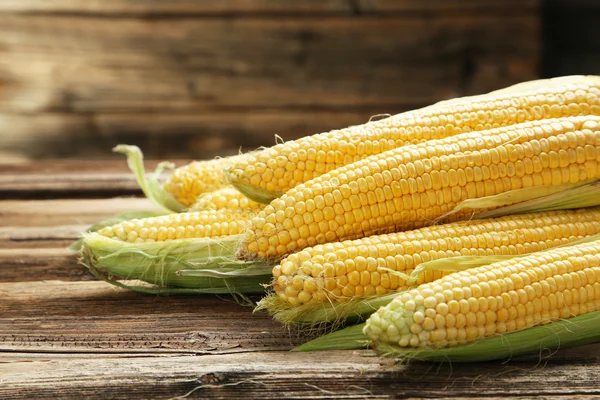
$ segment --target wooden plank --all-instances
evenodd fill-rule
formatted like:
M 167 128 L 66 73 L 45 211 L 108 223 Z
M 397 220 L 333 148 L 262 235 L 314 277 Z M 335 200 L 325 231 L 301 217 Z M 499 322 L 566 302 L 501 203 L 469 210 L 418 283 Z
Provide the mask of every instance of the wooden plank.
M 78 234 L 89 227 L 89 224 L 81 224 L 79 225 L 70 225 L 43 227 L 24 227 L 6 226 L 0 227 L 0 241 L 10 241 L 17 242 L 35 240 L 74 240 L 80 235 Z
M 120 161 L 99 161 L 59 160 L 36 162 L 6 163 L 0 162 L 0 199 L 27 198 L 38 199 L 49 198 L 102 198 L 120 196 L 143 195 L 133 175 L 129 170 L 122 154 Z M 152 172 L 159 161 L 149 160 L 145 162 L 147 172 Z M 192 160 L 176 160 L 175 166 L 183 166 Z
M 358 0 L 358 8 L 362 13 L 372 12 L 388 14 L 394 12 L 402 12 L 400 13 L 430 11 L 440 12 L 457 12 L 466 13 L 475 11 L 478 12 L 497 12 L 502 11 L 509 12 L 516 9 L 534 11 L 540 7 L 540 0 L 528 0 L 522 1 L 514 0 L 504 1 L 500 0 L 480 1 L 450 0 L 431 0 L 419 1 L 403 0 L 399 1 L 395 0 Z
M 73 240 L 58 242 L 54 241 L 50 247 L 48 240 L 35 242 L 35 246 L 19 246 L 19 248 L 4 248 L 5 242 L 0 242 L 0 282 L 31 282 L 49 279 L 58 279 L 64 281 L 96 280 L 83 265 L 79 264 L 77 255 L 66 248 Z
M 465 16 L 433 16 L 343 18 L 211 19 L 149 20 L 28 16 L 0 16 L 0 46 L 4 49 L 0 64 L 0 76 L 4 89 L 0 94 L 0 108 L 6 112 L 35 112 L 65 110 L 84 112 L 178 110 L 212 111 L 216 109 L 241 107 L 287 109 L 297 107 L 320 109 L 363 107 L 382 107 L 399 110 L 415 104 L 429 104 L 441 99 L 486 91 L 535 77 L 539 50 L 537 16 L 527 13 L 502 16 L 485 13 L 476 18 Z M 512 45 L 518 39 L 519 46 Z
M 149 200 L 142 198 L 113 198 L 109 199 L 82 199 L 78 200 L 70 199 L 46 200 L 8 200 L 0 201 L 0 227 L 12 226 L 17 227 L 43 227 L 50 228 L 65 225 L 90 225 L 125 211 L 158 211 Z
M 136 293 L 115 288 L 103 282 L 93 281 L 70 282 L 56 281 L 35 281 L 31 282 L 0 283 L 0 296 L 4 299 L 0 305 L 0 351 L 30 351 L 89 352 L 152 353 L 173 352 L 199 354 L 214 354 L 238 352 L 258 352 L 289 349 L 305 340 L 304 336 L 289 332 L 265 314 L 252 315 L 252 307 L 241 306 L 228 296 L 188 296 L 160 297 Z
M 80 398 L 101 391 L 103 397 L 119 398 L 281 398 L 282 394 L 291 399 L 312 398 L 326 399 L 419 398 L 590 398 L 600 394 L 596 381 L 600 376 L 600 367 L 596 364 L 573 363 L 519 364 L 504 364 L 500 363 L 437 365 L 422 363 L 400 364 L 394 365 L 390 360 L 364 356 L 364 352 L 337 352 L 310 354 L 277 352 L 228 354 L 197 357 L 173 356 L 157 357 L 97 357 L 81 356 L 57 357 L 52 354 L 18 354 L 8 357 L 9 361 L 0 365 L 0 371 L 4 378 L 0 391 L 4 398 L 10 399 L 31 397 Z
M 0 176 L 5 177 L 13 176 L 18 178 L 31 175 L 51 175 L 71 173 L 75 171 L 82 175 L 105 174 L 124 174 L 129 171 L 124 157 L 122 154 L 119 161 L 113 160 L 56 160 L 24 162 L 20 163 L 6 163 L 0 159 Z M 152 171 L 160 161 L 156 160 L 145 160 L 146 171 Z M 192 160 L 176 160 L 176 166 L 180 166 L 190 162 Z
M 141 191 L 135 181 L 133 174 L 129 172 L 125 160 L 119 161 L 57 161 L 1 164 L 0 173 L 0 199 L 23 198 L 39 199 L 60 197 L 65 198 L 73 197 L 78 198 L 84 197 L 102 198 L 126 195 L 141 195 Z M 148 170 L 152 170 L 157 163 L 150 161 L 146 163 Z
M 353 8 L 350 0 L 305 0 L 301 2 L 283 2 L 276 0 L 174 0 L 167 2 L 155 0 L 138 1 L 134 0 L 110 0 L 81 2 L 77 0 L 54 0 L 50 2 L 46 0 L 4 0 L 0 5 L 0 12 L 43 13 L 69 13 L 119 15 L 156 15 L 218 15 L 266 13 L 270 14 L 301 13 L 312 14 L 350 12 Z
M 84 175 L 74 172 L 58 175 L 34 174 L 23 176 L 0 175 L 0 198 L 47 198 L 75 196 L 84 197 L 97 197 L 104 196 L 108 197 L 120 195 L 133 195 L 142 194 L 132 174 L 128 173 L 117 174 L 103 173 Z
M 284 2 L 277 0 L 172 0 L 168 2 L 157 1 L 115 0 L 93 1 L 82 2 L 77 0 L 54 0 L 50 2 L 46 0 L 4 0 L 0 5 L 0 12 L 45 13 L 79 13 L 83 14 L 130 15 L 176 15 L 180 14 L 209 15 L 245 15 L 258 13 L 263 14 L 267 13 L 276 15 L 290 13 L 312 15 L 326 13 L 349 13 L 403 11 L 446 10 L 460 11 L 483 10 L 511 10 L 524 7 L 536 7 L 540 0 L 479 0 L 475 1 L 453 0 L 424 0 L 417 2 L 410 0 L 360 0 L 356 1 L 346 0 L 311 0 L 299 2 Z

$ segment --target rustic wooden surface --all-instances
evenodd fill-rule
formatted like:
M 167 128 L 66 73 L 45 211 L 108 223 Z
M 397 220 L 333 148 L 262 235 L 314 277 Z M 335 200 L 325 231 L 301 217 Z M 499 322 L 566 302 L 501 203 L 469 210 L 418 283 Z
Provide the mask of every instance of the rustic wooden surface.
M 2 0 L 0 10 L 0 158 L 22 159 L 59 158 L 110 158 L 109 148 L 119 143 L 137 144 L 153 157 L 206 158 L 273 144 L 275 133 L 287 140 L 323 131 L 366 122 L 372 115 L 405 111 L 451 97 L 484 92 L 537 77 L 541 50 L 539 0 L 312 0 L 308 1 L 252 0 L 119 0 L 97 1 L 61 0 Z
M 139 198 L 124 163 L 62 162 L 0 167 L 0 399 L 56 398 L 67 399 L 94 398 L 128 399 L 145 398 L 318 398 L 322 399 L 411 398 L 589 398 L 600 395 L 600 344 L 559 351 L 550 358 L 545 354 L 502 362 L 467 364 L 395 363 L 391 360 L 374 357 L 370 351 L 341 351 L 303 354 L 286 351 L 306 339 L 282 328 L 267 316 L 240 305 L 227 296 L 195 296 L 161 297 L 120 290 L 94 279 L 66 248 L 86 226 L 121 211 L 153 209 L 145 199 Z M 61 176 L 76 172 L 78 176 L 70 189 Z M 24 182 L 10 190 L 11 182 Z M 46 199 L 36 198 L 36 190 L 43 194 Z

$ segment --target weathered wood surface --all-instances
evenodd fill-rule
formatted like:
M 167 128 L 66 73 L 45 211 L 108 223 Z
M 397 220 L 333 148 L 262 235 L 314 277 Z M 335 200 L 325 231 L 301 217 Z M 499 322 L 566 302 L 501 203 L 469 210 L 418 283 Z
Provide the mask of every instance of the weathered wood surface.
M 64 197 L 69 198 L 122 196 L 141 195 L 141 191 L 127 165 L 124 156 L 121 154 L 121 161 L 54 161 L 50 162 L 16 163 L 12 164 L 0 162 L 0 199 L 22 198 L 53 198 Z M 145 164 L 146 172 L 152 172 L 157 165 L 157 161 L 148 160 Z M 173 164 L 177 167 L 188 163 L 192 160 L 178 160 Z M 4 210 L 0 208 L 0 214 Z
M 50 2 L 43 0 L 4 0 L 0 5 L 0 12 L 34 13 L 39 12 L 74 13 L 94 14 L 92 13 L 113 14 L 129 13 L 146 15 L 151 14 L 169 15 L 182 13 L 208 15 L 224 13 L 230 15 L 265 13 L 303 13 L 315 14 L 328 13 L 347 14 L 401 11 L 455 10 L 463 12 L 488 10 L 501 11 L 512 11 L 516 6 L 533 9 L 537 8 L 539 0 L 493 0 L 487 1 L 443 0 L 424 0 L 417 2 L 410 0 L 306 0 L 300 2 L 282 2 L 278 0 L 173 0 L 167 3 L 158 0 L 106 0 L 99 2 L 90 2 L 84 3 L 77 0 L 54 0 Z
M 0 158 L 24 159 L 55 158 L 106 158 L 116 143 L 140 144 L 153 157 L 207 158 L 272 144 L 275 133 L 288 139 L 365 122 L 374 114 L 401 112 L 452 97 L 489 91 L 520 81 L 536 78 L 541 50 L 539 11 L 539 0 L 515 1 L 460 0 L 446 1 L 330 0 L 301 2 L 269 0 L 202 1 L 198 0 L 162 1 L 115 0 L 86 2 L 74 1 L 10 0 L 0 2 Z
M 32 200 L 35 189 L 3 192 L 4 199 L 0 202 L 0 399 L 56 398 L 67 399 L 92 398 L 134 399 L 159 398 L 317 398 L 326 399 L 407 398 L 570 398 L 586 399 L 600 396 L 600 344 L 560 350 L 551 357 L 545 354 L 516 358 L 507 363 L 497 362 L 467 364 L 395 363 L 391 360 L 376 357 L 368 350 L 300 354 L 287 351 L 308 338 L 282 328 L 263 313 L 255 313 L 226 296 L 187 296 L 165 297 L 141 294 L 114 288 L 93 278 L 66 248 L 85 226 L 122 211 L 154 209 L 148 201 L 138 197 L 110 198 L 110 193 L 99 190 L 96 198 L 82 199 L 77 194 L 81 186 L 60 192 L 61 198 Z M 108 162 L 104 169 L 97 163 L 62 163 L 55 164 L 17 165 L 0 171 L 0 177 L 53 175 L 78 169 L 81 182 L 87 181 L 87 188 L 103 188 L 106 180 L 97 176 L 124 175 L 123 165 Z

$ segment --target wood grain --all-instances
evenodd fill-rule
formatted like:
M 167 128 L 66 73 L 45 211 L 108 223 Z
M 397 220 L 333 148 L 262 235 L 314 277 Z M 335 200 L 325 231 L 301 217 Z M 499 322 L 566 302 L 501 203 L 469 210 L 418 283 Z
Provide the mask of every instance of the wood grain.
M 275 133 L 289 140 L 307 135 L 364 122 L 374 114 L 402 112 L 452 97 L 485 92 L 536 77 L 540 52 L 538 1 L 448 1 L 400 2 L 339 0 L 296 2 L 231 0 L 222 2 L 181 0 L 173 2 L 118 0 L 95 2 L 25 0 L 1 2 L 0 11 L 0 128 L 13 134 L 0 137 L 0 157 L 16 160 L 33 159 L 107 157 L 112 146 L 119 143 L 139 144 L 152 157 L 212 158 L 272 144 Z
M 195 19 L 141 21 L 128 19 L 116 21 L 99 18 L 16 16 L 0 17 L 0 48 L 4 48 L 0 66 L 0 81 L 4 77 L 8 86 L 0 95 L 0 107 L 6 110 L 36 112 L 55 110 L 95 112 L 139 110 L 213 110 L 219 107 L 285 108 L 292 107 L 334 107 L 379 106 L 400 110 L 415 104 L 429 104 L 441 99 L 472 93 L 484 92 L 535 77 L 538 26 L 530 15 L 516 15 L 507 18 L 486 14 L 476 18 L 459 17 L 445 18 L 319 18 L 303 20 L 293 18 L 261 19 L 207 20 L 199 24 Z M 472 73 L 467 77 L 461 76 L 465 61 L 471 63 Z M 520 38 L 520 46 L 508 46 L 508 37 Z
M 302 342 L 302 338 L 287 331 L 264 314 L 252 315 L 252 308 L 238 305 L 229 296 L 157 297 L 118 290 L 103 282 L 77 282 L 46 281 L 22 283 L 4 283 L 0 285 L 0 293 L 9 299 L 1 305 L 0 351 L 51 351 L 59 349 L 63 352 L 74 352 L 169 353 L 211 354 L 289 349 Z M 43 314 L 43 322 L 38 316 Z
M 142 193 L 132 173 L 128 170 L 125 160 L 120 161 L 99 161 L 95 162 L 65 161 L 7 164 L 0 164 L 0 199 L 25 198 L 31 198 L 35 199 L 65 197 L 77 198 L 86 197 L 90 198 L 139 195 Z M 157 161 L 145 162 L 147 171 L 151 171 L 156 167 Z M 7 215 L 9 210 L 0 209 L 0 215 Z M 184 165 L 186 161 L 180 160 L 177 165 Z
M 142 2 L 134 0 L 108 0 L 83 3 L 77 0 L 55 0 L 50 2 L 43 0 L 4 0 L 0 5 L 0 12 L 41 13 L 69 13 L 121 15 L 125 14 L 142 15 L 176 15 L 181 14 L 192 15 L 244 15 L 260 13 L 277 14 L 301 14 L 316 15 L 326 13 L 358 13 L 371 12 L 445 10 L 461 11 L 482 10 L 511 10 L 517 7 L 537 7 L 540 0 L 489 0 L 469 1 L 451 0 L 424 0 L 417 2 L 410 0 L 313 0 L 298 2 L 283 2 L 275 0 L 172 0 L 167 3 L 155 0 Z
M 120 197 L 118 198 L 84 199 L 77 200 L 71 199 L 29 200 L 8 200 L 0 201 L 0 227 L 12 226 L 21 228 L 30 227 L 53 227 L 65 225 L 89 225 L 123 212 L 130 211 L 158 211 L 147 198 Z
M 0 393 L 19 396 L 49 394 L 49 386 L 53 386 L 58 394 L 70 398 L 86 393 L 92 394 L 99 381 L 105 382 L 102 395 L 113 398 L 142 397 L 176 398 L 195 390 L 189 398 L 234 398 L 243 394 L 252 398 L 280 398 L 284 392 L 286 398 L 352 399 L 381 398 L 504 398 L 514 396 L 529 398 L 548 396 L 554 398 L 589 398 L 599 393 L 595 381 L 599 375 L 598 367 L 579 363 L 567 364 L 547 364 L 542 366 L 497 364 L 484 366 L 478 370 L 469 365 L 438 366 L 427 364 L 395 365 L 388 360 L 362 356 L 364 352 L 328 352 L 318 354 L 289 354 L 279 352 L 266 355 L 255 353 L 195 357 L 173 356 L 151 359 L 139 357 L 120 358 L 98 357 L 87 359 L 77 355 L 65 359 L 46 354 L 18 354 L 8 359 L 12 361 L 0 366 L 8 372 Z M 38 382 L 26 382 L 32 371 L 40 378 Z M 63 376 L 64 370 L 77 377 L 76 383 Z M 561 390 L 552 389 L 561 385 Z M 155 368 L 158 361 L 161 368 Z

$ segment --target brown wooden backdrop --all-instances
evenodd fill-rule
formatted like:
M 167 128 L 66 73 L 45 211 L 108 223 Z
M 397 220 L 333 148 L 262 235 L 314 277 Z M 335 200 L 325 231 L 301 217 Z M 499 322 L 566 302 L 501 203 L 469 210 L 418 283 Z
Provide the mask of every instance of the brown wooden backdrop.
M 4 160 L 69 158 L 80 159 L 118 157 L 109 151 L 117 143 L 138 144 L 150 158 L 206 158 L 273 144 L 276 133 L 286 140 L 335 128 L 366 122 L 374 114 L 401 112 L 451 97 L 484 92 L 537 77 L 541 55 L 540 0 L 315 0 L 293 1 L 271 0 L 111 0 L 97 1 L 65 0 L 5 0 L 0 3 L 0 157 Z

